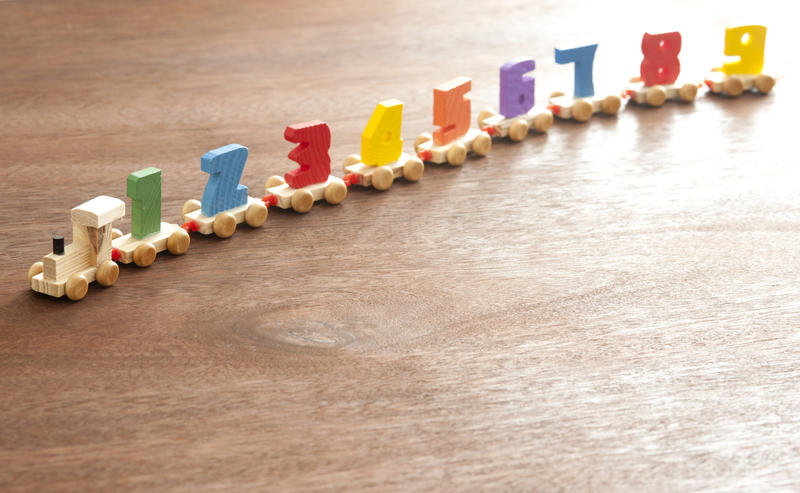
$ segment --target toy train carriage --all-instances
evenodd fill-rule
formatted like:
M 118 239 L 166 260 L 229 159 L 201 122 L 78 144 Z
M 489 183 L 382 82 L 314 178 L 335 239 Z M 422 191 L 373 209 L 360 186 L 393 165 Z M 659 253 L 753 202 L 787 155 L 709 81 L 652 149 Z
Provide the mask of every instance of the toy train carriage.
M 535 106 L 535 80 L 532 74 L 536 67 L 535 60 L 523 56 L 511 58 L 500 67 L 499 113 L 488 107 L 479 113 L 477 121 L 479 128 L 494 136 L 503 137 L 508 137 L 513 141 L 518 142 L 524 139 L 531 128 L 540 134 L 545 133 L 550 129 L 553 123 L 553 113 L 548 109 L 543 109 Z
M 246 147 L 236 144 L 230 144 L 208 152 L 201 157 L 201 169 L 210 175 L 201 201 L 194 199 L 187 200 L 182 207 L 183 228 L 206 235 L 213 233 L 220 238 L 229 238 L 235 233 L 237 225 L 243 222 L 254 228 L 260 227 L 266 221 L 268 214 L 267 207 L 261 200 L 248 196 L 248 189 L 239 183 L 249 152 Z
M 72 300 L 80 300 L 87 294 L 88 284 L 96 280 L 101 286 L 110 286 L 118 279 L 119 267 L 112 259 L 112 222 L 123 217 L 125 213 L 125 204 L 121 200 L 106 196 L 99 196 L 72 209 L 71 214 L 73 225 L 73 243 L 63 248 L 63 237 L 54 237 L 54 251 L 44 257 L 42 261 L 34 263 L 29 270 L 28 277 L 31 287 L 35 291 L 55 297 L 66 296 Z
M 347 197 L 347 186 L 343 180 L 330 174 L 330 161 L 329 150 L 331 142 L 331 132 L 327 124 L 319 119 L 287 126 L 284 132 L 284 137 L 287 141 L 298 144 L 288 155 L 289 159 L 299 164 L 298 168 L 286 173 L 284 177 L 273 176 L 268 179 L 265 185 L 265 195 L 262 200 L 270 205 L 285 209 L 291 208 L 298 213 L 305 213 L 311 210 L 315 202 L 324 199 L 332 205 L 341 203 Z
M 353 154 L 347 157 L 343 164 L 344 180 L 347 185 L 355 184 L 366 187 L 371 186 L 380 191 L 388 190 L 396 179 L 402 177 L 411 182 L 419 181 L 424 172 L 424 165 L 421 159 L 402 152 L 403 140 L 401 136 L 403 103 L 396 99 L 388 99 L 378 103 L 361 135 L 361 154 Z
M 127 195 L 132 199 L 131 216 L 131 233 L 123 235 L 117 228 L 112 230 L 112 259 L 127 264 L 132 262 L 141 267 L 150 266 L 155 260 L 157 253 L 167 250 L 174 255 L 180 255 L 186 252 L 190 243 L 189 233 L 176 224 L 161 222 L 161 170 L 153 167 L 149 167 L 130 174 L 127 179 Z
M 597 44 L 564 49 L 555 48 L 555 61 L 559 64 L 574 63 L 574 87 L 572 96 L 568 96 L 559 90 L 550 94 L 548 108 L 558 117 L 564 119 L 573 119 L 579 122 L 587 122 L 593 114 L 602 112 L 607 115 L 616 115 L 621 107 L 621 97 L 616 95 L 596 96 L 593 81 L 593 63 L 597 47 Z
M 681 50 L 682 38 L 678 31 L 656 34 L 644 33 L 642 40 L 641 49 L 644 56 L 640 66 L 640 75 L 630 79 L 628 86 L 623 95 L 629 97 L 634 103 L 656 107 L 662 106 L 667 100 L 673 101 L 693 102 L 696 96 L 699 85 L 695 83 L 675 83 L 680 75 L 681 68 L 678 56 Z
M 464 77 L 458 77 L 434 88 L 433 124 L 439 126 L 433 134 L 425 132 L 421 134 L 415 139 L 414 148 L 421 160 L 441 164 L 446 162 L 453 166 L 459 166 L 465 161 L 469 151 L 481 156 L 486 156 L 491 148 L 491 136 L 482 130 L 470 127 L 471 102 L 465 95 L 471 90 L 471 79 Z
M 766 27 L 758 25 L 748 25 L 725 29 L 724 55 L 729 56 L 739 56 L 738 60 L 726 63 L 721 67 L 712 69 L 705 82 L 712 94 L 720 94 L 732 97 L 738 97 L 743 93 L 756 91 L 761 94 L 766 94 L 770 92 L 776 83 L 776 78 L 763 72 L 766 35 Z

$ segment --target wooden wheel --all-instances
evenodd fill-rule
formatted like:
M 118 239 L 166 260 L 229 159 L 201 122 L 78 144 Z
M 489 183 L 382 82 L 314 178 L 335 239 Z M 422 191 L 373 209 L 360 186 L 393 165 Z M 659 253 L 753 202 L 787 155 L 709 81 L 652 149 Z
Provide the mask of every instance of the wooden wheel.
M 419 153 L 421 145 L 432 140 L 432 134 L 425 132 L 417 136 L 415 140 L 414 145 L 415 152 Z
M 345 198 L 347 194 L 347 187 L 343 182 L 337 181 L 331 181 L 326 187 L 324 193 L 324 197 L 327 202 L 333 205 L 341 203 Z M 294 195 L 292 198 L 294 207 Z
M 146 242 L 138 245 L 134 250 L 133 257 L 135 264 L 140 267 L 146 267 L 151 265 L 155 260 L 157 252 L 154 245 L 150 242 Z
M 555 91 L 550 94 L 550 99 L 560 97 L 565 95 L 566 94 L 560 91 Z
M 222 212 L 217 214 L 213 223 L 213 233 L 220 238 L 230 238 L 234 233 L 237 226 L 236 220 L 232 213 L 228 212 Z
M 167 248 L 172 255 L 180 255 L 186 252 L 190 244 L 190 236 L 188 232 L 182 229 L 179 229 L 170 234 L 167 241 Z
M 374 171 L 372 177 L 372 184 L 375 189 L 382 191 L 388 190 L 391 186 L 393 182 L 394 178 L 392 170 L 387 166 L 378 166 Z
M 424 172 L 424 165 L 419 158 L 414 157 L 408 159 L 404 165 L 402 170 L 404 178 L 409 181 L 414 182 L 419 180 L 422 176 Z
M 482 156 L 486 156 L 490 151 L 492 142 L 491 137 L 487 134 L 481 131 L 475 138 L 472 144 L 472 149 L 477 155 Z
M 28 281 L 29 285 L 32 281 L 32 278 L 38 274 L 43 272 L 43 262 L 39 261 L 32 264 L 28 272 Z
M 269 177 L 265 183 L 265 187 L 264 188 L 265 194 L 268 193 L 268 189 L 277 186 L 285 184 L 285 181 L 283 177 L 276 175 Z
M 314 201 L 313 197 L 310 191 L 303 189 L 296 189 L 291 198 L 291 205 L 294 210 L 299 213 L 306 213 L 312 208 Z
M 554 118 L 552 112 L 547 110 L 539 114 L 534 118 L 533 126 L 536 131 L 542 133 L 546 133 L 552 126 Z
M 756 88 L 760 93 L 765 94 L 769 93 L 775 84 L 775 79 L 769 75 L 763 74 L 758 74 L 755 79 L 754 84 Z
M 448 150 L 446 154 L 447 160 L 450 165 L 455 166 L 460 166 L 465 161 L 467 153 L 466 147 L 460 142 L 452 145 Z
M 645 98 L 647 104 L 653 107 L 657 107 L 663 105 L 666 99 L 666 92 L 665 88 L 661 85 L 655 85 L 648 88 Z
M 265 203 L 261 201 L 257 201 L 250 204 L 246 210 L 245 215 L 245 221 L 250 227 L 257 228 L 264 224 L 268 215 L 268 209 Z
M 123 235 L 122 231 L 117 228 L 112 228 L 112 240 L 119 238 L 119 237 L 123 236 Z
M 679 96 L 682 102 L 691 102 L 695 99 L 698 89 L 697 85 L 688 83 L 681 86 L 679 90 Z
M 484 120 L 497 114 L 493 109 L 489 108 L 484 108 L 486 109 L 481 110 L 477 118 L 477 123 L 479 128 L 482 129 L 484 128 Z
M 735 75 L 731 75 L 726 78 L 723 82 L 723 92 L 727 95 L 733 97 L 737 97 L 742 94 L 743 90 L 743 83 L 740 77 Z
M 579 122 L 585 122 L 589 120 L 593 112 L 593 109 L 591 103 L 585 99 L 580 99 L 573 102 L 572 113 L 573 119 Z
M 523 140 L 527 134 L 529 130 L 528 124 L 526 120 L 522 118 L 518 118 L 513 121 L 509 127 L 508 131 L 508 135 L 511 140 L 515 142 L 519 142 Z
M 98 267 L 96 274 L 96 280 L 101 286 L 108 287 L 114 284 L 118 277 L 119 273 L 119 268 L 115 261 L 107 260 Z
M 345 174 L 349 172 L 347 169 L 347 167 L 353 164 L 355 164 L 361 161 L 361 159 L 360 155 L 356 154 L 352 154 L 348 156 L 347 156 L 344 161 L 342 165 L 342 169 Z
M 608 115 L 613 115 L 617 114 L 621 106 L 621 98 L 616 95 L 609 95 L 602 101 L 601 108 L 604 113 Z
M 79 273 L 73 273 L 68 279 L 66 283 L 66 294 L 68 298 L 74 301 L 82 299 L 86 294 L 88 290 L 88 281 L 85 276 Z
M 186 215 L 192 212 L 201 208 L 201 202 L 195 199 L 190 199 L 185 202 L 182 208 L 182 215 Z

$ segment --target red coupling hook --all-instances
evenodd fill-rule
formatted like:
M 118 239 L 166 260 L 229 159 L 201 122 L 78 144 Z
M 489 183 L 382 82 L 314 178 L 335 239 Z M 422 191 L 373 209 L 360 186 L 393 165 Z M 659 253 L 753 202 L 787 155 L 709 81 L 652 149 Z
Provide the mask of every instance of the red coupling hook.
M 350 187 L 351 185 L 358 184 L 359 182 L 359 176 L 355 173 L 349 173 L 343 177 L 343 180 L 347 187 Z
M 189 220 L 180 227 L 189 233 L 191 232 L 195 232 L 198 230 L 198 226 L 195 220 Z

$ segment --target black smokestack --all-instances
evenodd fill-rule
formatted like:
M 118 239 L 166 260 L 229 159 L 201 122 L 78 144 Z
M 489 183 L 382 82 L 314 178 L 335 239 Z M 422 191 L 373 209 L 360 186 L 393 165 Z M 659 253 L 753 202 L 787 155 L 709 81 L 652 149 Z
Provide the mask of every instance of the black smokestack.
M 53 235 L 53 253 L 59 255 L 64 255 L 64 237 L 59 235 Z

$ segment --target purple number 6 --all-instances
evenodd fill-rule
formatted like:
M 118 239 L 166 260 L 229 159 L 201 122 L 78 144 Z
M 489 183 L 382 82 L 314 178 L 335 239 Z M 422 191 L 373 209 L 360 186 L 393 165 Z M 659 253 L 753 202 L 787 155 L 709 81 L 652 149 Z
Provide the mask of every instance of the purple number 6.
M 528 112 L 534 105 L 535 80 L 533 76 L 527 74 L 535 69 L 535 60 L 525 57 L 515 57 L 503 64 L 500 69 L 500 113 L 508 119 Z

